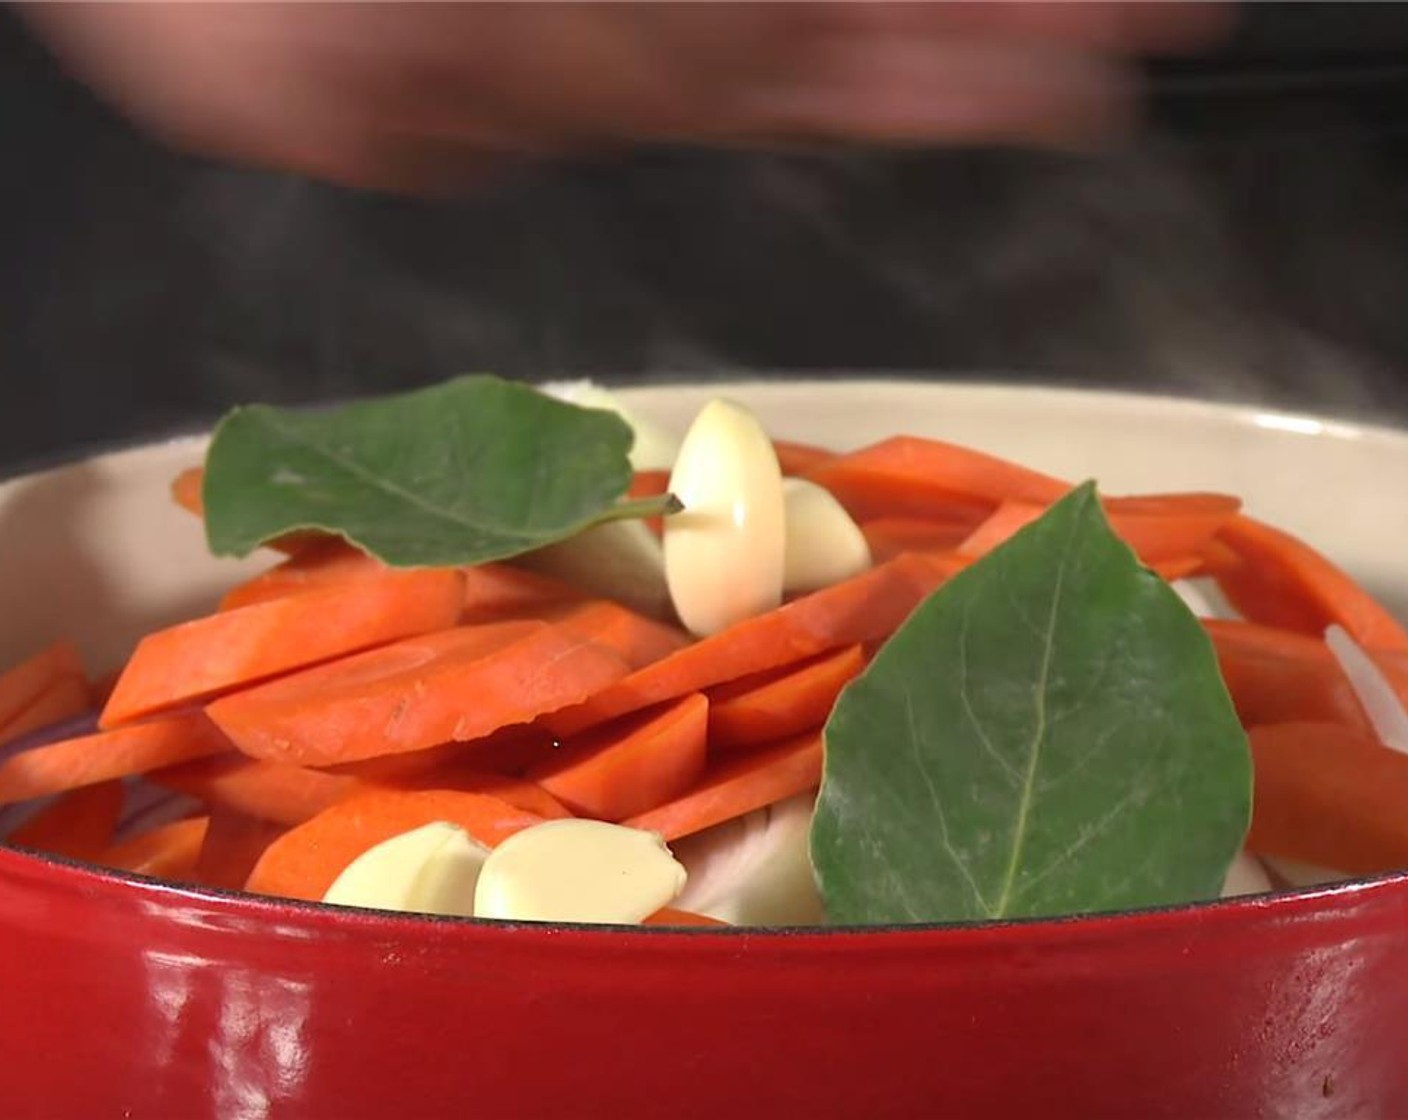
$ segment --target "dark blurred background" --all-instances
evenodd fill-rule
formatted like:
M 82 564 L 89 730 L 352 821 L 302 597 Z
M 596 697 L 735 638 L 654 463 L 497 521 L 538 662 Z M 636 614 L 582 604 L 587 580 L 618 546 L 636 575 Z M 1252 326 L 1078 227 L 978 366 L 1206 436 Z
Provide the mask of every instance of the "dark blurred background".
M 522 377 L 674 378 L 880 370 L 1117 386 L 1408 421 L 1408 167 L 1402 111 L 1408 79 L 1408 6 L 1343 4 L 1249 4 L 1235 39 L 1214 55 L 1150 68 L 1149 126 L 1133 144 L 1093 157 L 983 151 L 742 155 L 667 150 L 534 171 L 448 204 L 365 194 L 178 157 L 138 135 L 62 74 L 8 12 L 0 19 L 0 469 L 201 423 L 241 400 L 300 400 L 405 386 L 475 369 Z

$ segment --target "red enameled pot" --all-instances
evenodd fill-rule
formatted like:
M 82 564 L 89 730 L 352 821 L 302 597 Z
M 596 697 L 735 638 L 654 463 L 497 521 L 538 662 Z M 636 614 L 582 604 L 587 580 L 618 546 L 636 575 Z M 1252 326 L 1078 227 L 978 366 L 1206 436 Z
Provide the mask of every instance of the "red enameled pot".
M 0 1113 L 6 1120 L 105 1117 L 162 1120 L 390 1117 L 973 1117 L 1380 1117 L 1408 1114 L 1408 876 L 1167 910 L 988 926 L 775 931 L 516 926 L 364 913 L 175 887 L 0 848 Z M 902 430 L 961 439 L 1069 476 L 1097 475 L 1114 490 L 1219 488 L 1245 494 L 1252 510 L 1317 540 L 1400 608 L 1408 577 L 1398 575 L 1408 524 L 1382 480 L 1408 465 L 1408 434 L 1247 410 L 1115 395 L 931 384 L 841 383 L 732 386 L 780 437 L 850 446 Z M 199 441 L 182 440 L 102 457 L 0 486 L 0 617 L 7 619 L 0 651 L 7 663 L 62 633 L 80 638 L 93 669 L 113 665 L 138 632 L 196 610 L 247 567 L 206 558 L 198 530 L 166 501 L 169 477 L 199 458 Z M 665 422 L 680 423 L 714 387 L 637 390 L 631 401 Z M 1313 460 L 1320 494 L 1285 485 Z

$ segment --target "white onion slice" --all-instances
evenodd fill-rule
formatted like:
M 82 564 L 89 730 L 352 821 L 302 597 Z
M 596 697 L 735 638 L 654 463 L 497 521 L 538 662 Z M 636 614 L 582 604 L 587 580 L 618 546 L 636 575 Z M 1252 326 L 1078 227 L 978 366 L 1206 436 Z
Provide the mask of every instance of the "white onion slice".
M 824 922 L 821 900 L 812 873 L 808 847 L 811 818 L 816 794 L 810 791 L 672 843 L 672 850 L 688 872 L 688 882 L 674 905 L 736 925 L 765 926 L 815 925 Z
M 1339 663 L 1362 706 L 1377 736 L 1384 745 L 1400 752 L 1408 753 L 1408 714 L 1393 687 L 1362 647 L 1339 625 L 1331 625 L 1325 631 L 1325 642 Z

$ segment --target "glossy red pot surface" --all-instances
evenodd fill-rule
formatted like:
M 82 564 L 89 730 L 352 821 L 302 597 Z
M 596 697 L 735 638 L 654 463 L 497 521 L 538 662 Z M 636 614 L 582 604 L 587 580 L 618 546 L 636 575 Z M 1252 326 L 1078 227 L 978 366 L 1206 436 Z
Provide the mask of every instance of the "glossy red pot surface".
M 1408 1108 L 1408 881 L 1401 879 L 1196 908 L 1068 921 L 967 928 L 785 933 L 539 928 L 355 914 L 177 889 L 0 850 L 0 1053 L 0 1096 L 6 1117 L 255 1118 L 443 1117 L 694 1117 L 753 1116 L 1388 1117 Z
M 1408 877 L 1173 910 L 1012 925 L 786 932 L 535 927 L 412 918 L 265 901 L 132 879 L 0 848 L 0 1120 L 323 1120 L 369 1117 L 709 1117 L 1356 1117 L 1408 1116 Z M 1408 466 L 1408 435 L 1244 410 L 1098 394 L 870 382 L 731 387 L 779 437 L 850 446 L 902 430 L 961 439 L 1067 477 L 1097 475 L 1114 490 L 1224 489 L 1243 494 L 1258 514 L 1317 541 L 1399 607 L 1408 606 L 1408 520 L 1367 499 Z M 115 664 L 139 634 L 205 606 L 249 567 L 208 558 L 197 526 L 166 500 L 168 479 L 200 457 L 198 441 L 145 448 L 0 485 L 0 655 L 13 661 L 55 637 L 76 637 L 95 672 Z M 716 387 L 675 387 L 635 393 L 636 406 L 678 425 Z M 1309 502 L 1283 479 L 1303 476 L 1309 456 L 1317 484 L 1359 500 Z

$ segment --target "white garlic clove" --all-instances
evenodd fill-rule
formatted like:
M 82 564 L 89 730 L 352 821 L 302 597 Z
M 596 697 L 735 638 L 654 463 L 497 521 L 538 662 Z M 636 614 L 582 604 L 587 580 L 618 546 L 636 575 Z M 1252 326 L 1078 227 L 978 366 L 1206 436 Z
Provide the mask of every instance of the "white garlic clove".
M 666 517 L 663 542 L 666 579 L 674 606 L 683 625 L 697 636 L 708 636 L 743 620 L 775 608 L 781 603 L 786 529 L 781 473 L 771 440 L 748 409 L 726 400 L 713 400 L 701 410 L 684 439 L 670 479 L 670 491 L 683 503 L 683 512 Z
M 433 822 L 393 837 L 370 848 L 346 867 L 323 896 L 326 903 L 388 910 L 471 917 L 478 876 L 490 852 L 464 830 L 448 822 Z
M 869 547 L 859 527 L 836 498 L 823 487 L 801 478 L 784 478 L 783 483 L 785 514 L 785 535 L 783 588 L 785 593 L 804 593 L 822 589 L 861 573 L 872 565 Z
M 634 924 L 672 903 L 686 882 L 686 870 L 676 861 L 658 834 L 590 819 L 565 818 L 547 821 L 514 834 L 493 850 L 480 873 L 473 909 L 476 917 L 510 920 Z

